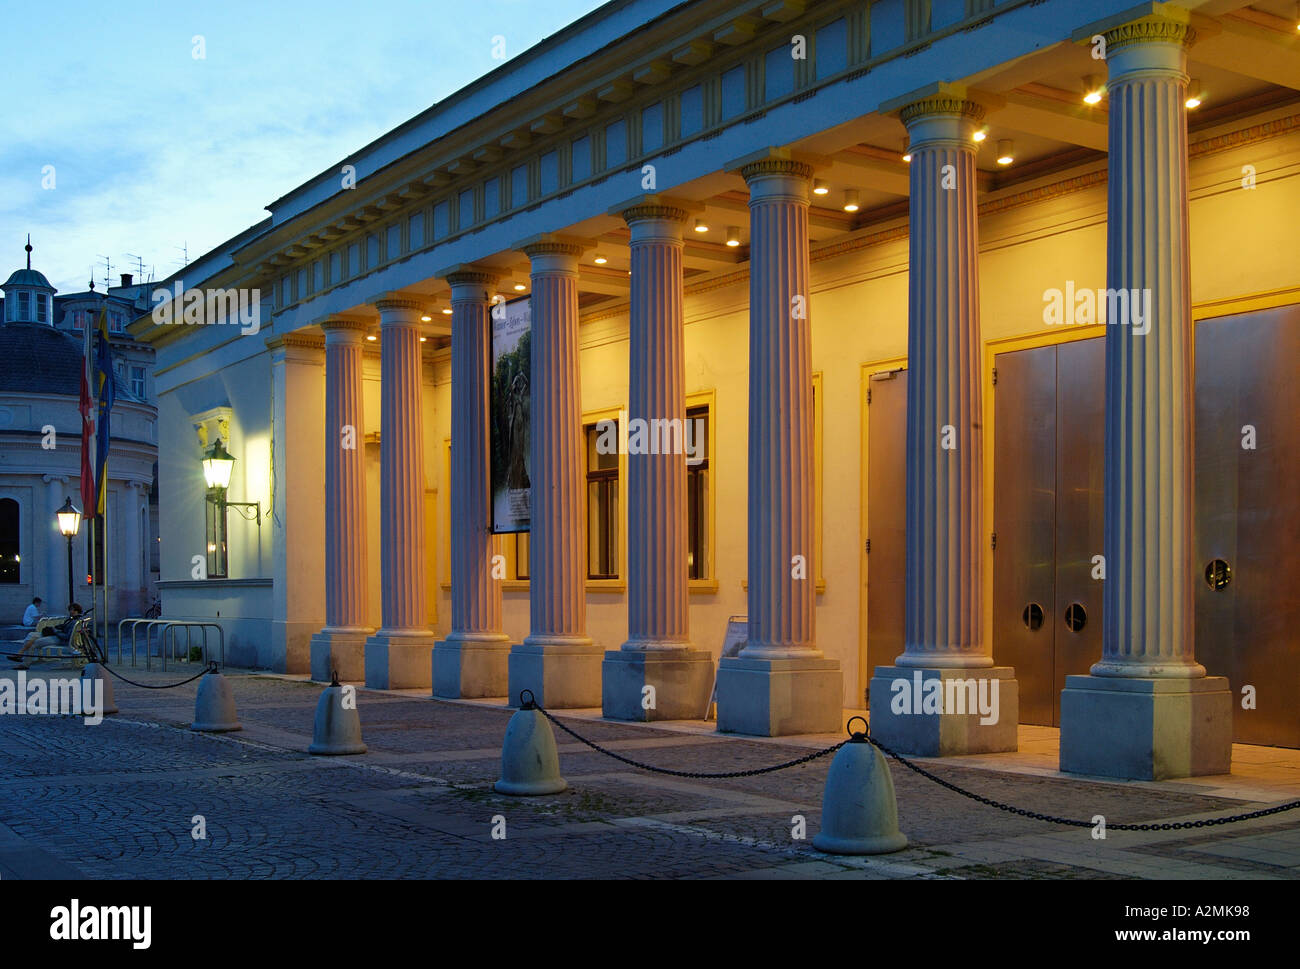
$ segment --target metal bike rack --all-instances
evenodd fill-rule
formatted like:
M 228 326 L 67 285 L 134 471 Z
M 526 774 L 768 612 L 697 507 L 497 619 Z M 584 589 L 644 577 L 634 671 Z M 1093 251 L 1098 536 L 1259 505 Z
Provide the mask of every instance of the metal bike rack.
M 197 620 L 128 618 L 120 621 L 118 627 L 117 660 L 121 663 L 121 650 L 124 626 L 129 623 L 131 627 L 131 666 L 136 666 L 139 627 L 144 626 L 146 636 L 145 645 L 146 669 L 151 669 L 152 641 L 154 630 L 158 629 L 162 668 L 166 670 L 166 645 L 168 632 L 172 631 L 171 646 L 174 654 L 176 638 L 175 629 L 185 628 L 187 637 L 187 657 L 192 629 L 199 628 L 203 630 L 203 650 L 205 661 L 208 655 L 207 632 L 209 628 L 216 630 L 220 651 L 220 666 L 225 667 L 224 629 L 219 623 Z

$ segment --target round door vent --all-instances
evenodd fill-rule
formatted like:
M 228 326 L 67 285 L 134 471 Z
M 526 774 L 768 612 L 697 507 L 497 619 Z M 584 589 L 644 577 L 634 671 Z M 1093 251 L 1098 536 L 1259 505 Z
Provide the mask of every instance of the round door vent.
M 1220 558 L 1215 558 L 1206 565 L 1204 573 L 1205 581 L 1210 588 L 1217 591 L 1222 590 L 1232 582 L 1232 570 L 1228 563 Z
M 1076 602 L 1068 606 L 1064 615 L 1064 621 L 1068 629 L 1074 632 L 1080 632 L 1085 626 L 1087 622 L 1087 617 L 1085 607 L 1080 603 Z
M 1034 631 L 1038 630 L 1042 626 L 1044 618 L 1044 613 L 1042 607 L 1036 603 L 1032 602 L 1024 607 L 1022 614 L 1022 619 L 1025 625 L 1029 630 Z

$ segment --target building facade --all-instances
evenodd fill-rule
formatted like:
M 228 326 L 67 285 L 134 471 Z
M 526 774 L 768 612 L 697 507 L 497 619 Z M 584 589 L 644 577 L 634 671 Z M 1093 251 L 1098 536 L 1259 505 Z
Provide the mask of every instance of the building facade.
M 1134 778 L 1224 772 L 1236 739 L 1300 747 L 1297 559 L 1287 545 L 1300 531 L 1300 499 L 1269 484 L 1294 479 L 1300 286 L 1287 214 L 1300 209 L 1300 32 L 1287 4 L 932 0 L 615 0 L 271 203 L 269 217 L 161 284 L 172 293 L 237 293 L 247 307 L 169 324 L 143 315 L 130 330 L 157 350 L 165 612 L 221 620 L 236 662 L 452 696 L 535 696 L 549 707 L 596 707 L 625 720 L 700 716 L 716 680 L 718 729 L 761 735 L 838 730 L 844 709 L 870 705 L 873 733 L 900 749 L 939 755 L 1015 748 L 1017 722 L 1060 725 L 1062 769 Z M 525 294 L 531 305 L 531 531 L 493 536 L 489 522 L 488 366 L 493 304 Z M 701 421 L 703 453 L 601 453 L 602 421 Z M 230 486 L 213 499 L 200 465 L 217 436 L 236 459 Z M 742 649 L 721 655 L 730 617 L 747 617 Z M 249 503 L 253 515 L 213 519 L 220 499 Z M 970 698 L 972 710 L 931 709 L 925 697 Z M 200 567 L 220 541 L 220 575 Z

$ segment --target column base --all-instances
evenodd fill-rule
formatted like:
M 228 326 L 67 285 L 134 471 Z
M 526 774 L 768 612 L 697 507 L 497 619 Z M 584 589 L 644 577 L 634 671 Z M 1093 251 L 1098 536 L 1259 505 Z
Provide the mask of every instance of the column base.
M 602 698 L 601 665 L 604 650 L 585 637 L 547 639 L 529 636 L 524 643 L 512 646 L 508 660 L 508 704 L 518 708 L 520 692 L 525 689 L 532 691 L 535 701 L 544 708 L 551 709 L 600 707 Z
M 781 736 L 812 733 L 841 733 L 843 729 L 843 675 L 837 659 L 755 659 L 732 657 L 720 659 L 717 678 L 717 731 L 723 733 L 737 733 L 761 736 Z
M 509 639 L 503 634 L 496 637 L 464 638 L 452 638 L 436 643 L 432 655 L 432 673 L 433 696 L 444 698 L 482 698 L 506 696 L 508 689 L 508 659 L 511 647 Z
M 1068 676 L 1061 696 L 1060 771 L 1134 780 L 1159 780 L 1230 773 L 1234 699 L 1226 677 L 1170 678 L 1101 677 L 1086 675 Z
M 333 670 L 337 672 L 341 682 L 364 680 L 365 674 L 364 656 L 366 639 L 374 633 L 373 629 L 358 627 L 327 627 L 312 636 L 310 643 L 310 678 L 319 682 L 331 682 Z
M 432 688 L 431 655 L 435 640 L 432 634 L 423 630 L 382 630 L 365 640 L 364 653 L 365 687 L 372 689 L 385 689 Z
M 876 667 L 870 685 L 870 735 L 898 753 L 922 756 L 950 756 L 1018 750 L 1018 685 L 1012 667 L 921 668 L 894 666 Z
M 669 650 L 621 650 L 605 652 L 602 667 L 602 710 L 604 718 L 644 722 L 664 720 L 703 719 L 707 712 L 713 680 L 713 658 L 711 652 L 692 649 Z M 646 687 L 653 687 L 654 706 L 646 710 Z

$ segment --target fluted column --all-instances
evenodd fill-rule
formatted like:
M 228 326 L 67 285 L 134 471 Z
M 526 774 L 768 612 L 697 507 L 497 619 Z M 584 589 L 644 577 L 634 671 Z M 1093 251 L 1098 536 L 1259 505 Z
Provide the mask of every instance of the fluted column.
M 1018 687 L 1011 667 L 995 666 L 991 650 L 982 635 L 982 401 L 975 129 L 985 114 L 960 85 L 944 85 L 931 95 L 900 104 L 899 117 L 908 129 L 910 154 L 907 432 L 906 436 L 905 593 L 904 651 L 892 665 L 875 668 L 870 685 L 872 732 L 892 748 L 908 753 L 933 756 L 1017 750 Z M 937 689 L 950 705 L 922 702 L 923 693 Z M 967 683 L 976 687 L 973 702 L 955 699 Z
M 906 468 L 905 651 L 895 662 L 903 667 L 989 667 L 994 663 L 982 636 L 981 536 L 982 532 L 982 427 L 975 144 L 972 135 L 984 112 L 976 103 L 954 97 L 936 97 L 908 105 L 900 114 L 909 131 L 911 156 L 908 342 L 908 404 Z
M 140 501 L 143 482 L 136 480 L 127 480 L 120 491 L 118 513 L 121 541 L 119 557 L 121 572 L 118 593 L 118 611 L 121 616 L 143 613 L 145 606 L 142 593 L 142 533 L 140 525 Z
M 1130 294 L 1128 318 L 1108 321 L 1106 336 L 1106 385 L 1104 549 L 1108 572 L 1103 593 L 1103 659 L 1090 670 L 1096 676 L 1203 677 L 1206 669 L 1194 661 L 1193 542 L 1194 421 L 1193 328 L 1189 279 L 1188 180 L 1184 27 L 1168 21 L 1146 21 L 1108 35 L 1109 157 L 1107 259 L 1108 289 Z M 1144 294 L 1137 308 L 1131 298 L 1133 293 Z
M 1230 767 L 1233 699 L 1226 678 L 1210 676 L 1194 658 L 1193 474 L 1194 365 L 1189 268 L 1186 47 L 1193 39 L 1186 12 L 1169 8 L 1166 15 L 1146 17 L 1105 31 L 1109 96 L 1107 288 L 1128 298 L 1114 300 L 1117 319 L 1107 319 L 1104 537 L 1103 656 L 1087 676 L 1069 676 L 1061 696 L 1061 770 L 1128 778 L 1156 779 L 1228 772 Z
M 718 730 L 771 735 L 836 729 L 842 704 L 842 677 L 837 662 L 825 659 L 815 643 L 815 495 L 808 225 L 811 164 L 780 153 L 765 153 L 738 166 L 749 187 L 750 247 L 748 535 L 748 642 L 737 658 L 720 661 L 718 684 Z
M 711 653 L 692 649 L 689 636 L 685 374 L 682 226 L 688 214 L 684 208 L 650 197 L 620 212 L 630 229 L 631 297 L 629 328 L 629 421 L 644 433 L 635 438 L 647 445 L 627 454 L 628 494 L 628 638 L 619 652 L 607 653 L 603 668 L 603 711 L 608 718 L 645 720 L 699 717 L 705 712 L 713 669 Z
M 433 656 L 433 686 L 436 697 L 481 697 L 505 695 L 508 688 L 508 638 L 503 634 L 501 585 L 492 563 L 497 544 L 491 530 L 489 400 L 491 313 L 490 299 L 496 276 L 473 267 L 459 267 L 443 274 L 451 288 L 452 327 L 451 378 L 450 560 L 452 621 L 448 637 L 436 645 Z
M 381 354 L 381 583 L 382 627 L 365 645 L 365 685 L 375 688 L 430 687 L 433 638 L 427 622 L 424 510 L 423 404 L 420 338 L 422 303 L 401 297 L 379 299 Z
M 774 659 L 822 656 L 815 643 L 814 438 L 809 300 L 808 197 L 812 168 L 803 162 L 772 159 L 752 163 L 741 169 L 750 189 L 749 463 L 748 468 L 748 643 L 742 657 Z
M 583 248 L 579 242 L 542 236 L 519 245 L 531 261 L 530 460 L 530 635 L 512 650 L 509 663 L 509 700 L 516 705 L 521 689 L 531 689 L 539 702 L 552 707 L 593 707 L 600 704 L 600 651 L 586 634 L 585 583 L 586 576 L 585 453 L 582 430 L 578 335 L 578 258 Z
M 364 338 L 368 327 L 364 320 L 337 318 L 320 323 L 325 334 L 326 374 L 325 425 L 325 597 L 326 625 L 311 641 L 311 678 L 327 682 L 335 670 L 344 681 L 364 678 L 364 641 L 373 630 L 367 623 L 367 561 L 365 435 L 362 366 Z

